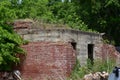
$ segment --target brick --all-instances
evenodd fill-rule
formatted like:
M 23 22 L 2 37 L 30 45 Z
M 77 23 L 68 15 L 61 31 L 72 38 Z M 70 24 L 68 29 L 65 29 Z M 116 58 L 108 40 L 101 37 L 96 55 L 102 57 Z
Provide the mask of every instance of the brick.
M 27 55 L 23 62 L 18 67 L 22 73 L 22 76 L 24 80 L 28 80 L 30 78 L 34 80 L 46 80 L 46 78 L 53 80 L 59 80 L 61 78 L 65 79 L 65 78 L 69 76 L 73 68 L 76 61 L 76 55 L 75 51 L 71 45 L 70 43 L 56 42 L 32 42 L 27 45 L 21 46 L 26 50 L 27 54 Z M 44 78 L 43 76 L 44 74 Z

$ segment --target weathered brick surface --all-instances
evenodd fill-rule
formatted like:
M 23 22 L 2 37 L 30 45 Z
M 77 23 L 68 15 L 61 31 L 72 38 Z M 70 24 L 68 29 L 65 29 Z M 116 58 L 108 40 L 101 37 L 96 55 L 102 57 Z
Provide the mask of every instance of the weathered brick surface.
M 55 28 L 42 28 L 46 26 L 41 24 L 39 25 L 37 25 L 36 22 L 29 20 L 18 20 L 14 22 L 14 25 L 13 25 L 16 32 L 21 35 L 22 38 L 31 42 L 38 42 L 42 41 L 47 42 L 56 42 L 60 41 L 65 42 L 77 43 L 74 46 L 76 47 L 77 57 L 77 59 L 82 63 L 80 63 L 82 67 L 82 65 L 86 65 L 87 64 L 88 54 L 88 44 L 93 44 L 93 45 L 102 43 L 102 35 L 98 33 L 84 32 L 84 31 L 69 29 L 65 29 L 61 28 L 63 29 Z M 47 27 L 50 27 L 48 24 Z M 96 53 L 92 54 L 95 55 L 95 54 Z
M 95 47 L 95 57 L 97 58 L 101 58 L 99 59 L 105 60 L 111 58 L 115 60 L 116 60 L 117 65 L 120 65 L 119 61 L 120 63 L 120 54 L 113 45 L 105 44 L 96 44 Z
M 28 44 L 23 46 L 23 47 L 27 52 L 26 58 L 22 59 L 25 60 L 21 63 L 19 68 L 22 73 L 22 77 L 26 80 L 30 79 L 35 80 L 58 80 L 65 79 L 67 75 L 68 77 L 70 73 L 73 68 L 76 61 L 76 55 L 75 51 L 71 45 L 70 43 L 56 42 L 32 42 Z
M 31 27 L 33 23 L 33 21 L 29 19 L 24 19 L 26 20 L 17 20 L 13 23 L 14 29 L 14 30 L 18 29 L 16 30 L 21 29 L 31 28 Z

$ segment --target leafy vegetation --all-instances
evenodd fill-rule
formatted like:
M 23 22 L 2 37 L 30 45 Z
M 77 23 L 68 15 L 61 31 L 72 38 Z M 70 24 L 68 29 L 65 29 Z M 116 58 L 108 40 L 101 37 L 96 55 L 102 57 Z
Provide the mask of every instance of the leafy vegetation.
M 23 49 L 19 46 L 23 43 L 23 42 L 21 38 L 19 37 L 21 36 L 19 36 L 13 32 L 10 32 L 3 28 L 5 27 L 1 26 L 0 27 L 0 70 L 11 70 L 12 66 L 13 65 L 18 63 L 19 62 L 19 58 L 15 57 L 19 54 L 24 53 Z
M 19 47 L 22 42 L 21 38 L 14 33 L 12 27 L 11 27 L 7 25 L 6 24 L 16 19 L 22 19 L 29 18 L 35 20 L 42 20 L 43 22 L 57 24 L 66 24 L 70 27 L 74 29 L 78 29 L 83 31 L 98 32 L 105 32 L 109 41 L 105 40 L 110 43 L 114 43 L 116 45 L 120 45 L 119 41 L 120 41 L 119 35 L 117 34 L 120 34 L 120 23 L 119 25 L 120 19 L 120 1 L 118 0 L 86 0 L 88 1 L 82 0 L 73 0 L 70 2 L 69 2 L 66 0 L 65 2 L 61 2 L 61 0 L 23 0 L 20 2 L 19 3 L 20 0 L 0 0 L 0 42 L 1 40 L 0 47 L 0 65 L 8 65 L 12 62 L 18 62 L 18 58 L 15 57 L 17 51 L 21 51 L 20 47 Z
M 120 34 L 120 23 L 119 25 L 120 19 L 120 4 L 119 0 L 86 0 L 88 1 L 82 0 L 73 0 L 70 2 L 67 1 L 69 0 L 65 0 L 65 2 L 61 2 L 61 0 L 22 0 L 20 3 L 19 0 L 1 0 L 0 3 L 0 22 L 2 22 L 2 23 L 7 21 L 7 22 L 15 19 L 19 19 L 30 18 L 34 20 L 41 20 L 48 23 L 55 23 L 66 24 L 70 26 L 70 27 L 74 29 L 78 29 L 84 31 L 97 32 L 101 32 L 101 33 L 105 32 L 108 39 L 109 39 L 109 43 L 111 43 L 116 42 L 113 44 L 117 45 L 120 45 L 119 41 L 120 41 L 119 35 L 117 34 Z
M 113 68 L 115 65 L 115 61 L 111 59 L 110 60 L 106 60 L 104 61 L 98 60 L 94 61 L 94 64 L 92 65 L 88 65 L 88 64 L 84 66 L 80 66 L 80 62 L 77 60 L 76 64 L 72 73 L 70 77 L 70 80 L 82 80 L 82 79 L 86 73 L 87 74 L 96 72 L 100 72 L 105 71 L 110 73 L 113 69 Z M 88 63 L 91 63 L 89 61 L 91 60 L 88 60 Z M 69 80 L 69 79 L 68 78 L 68 80 Z
M 75 3 L 77 7 L 78 7 L 76 11 L 77 11 L 77 15 L 81 17 L 81 19 L 88 27 L 88 29 L 90 29 L 103 33 L 103 32 L 107 34 L 106 35 L 112 45 L 112 42 L 115 42 L 115 45 L 120 45 L 119 40 L 120 42 L 120 38 L 117 37 L 120 37 L 116 35 L 120 34 L 120 30 L 119 32 L 120 27 L 118 26 L 120 26 L 119 21 L 120 23 L 120 14 L 119 16 L 120 10 L 120 1 L 118 0 L 86 0 L 88 1 L 82 0 L 74 0 Z

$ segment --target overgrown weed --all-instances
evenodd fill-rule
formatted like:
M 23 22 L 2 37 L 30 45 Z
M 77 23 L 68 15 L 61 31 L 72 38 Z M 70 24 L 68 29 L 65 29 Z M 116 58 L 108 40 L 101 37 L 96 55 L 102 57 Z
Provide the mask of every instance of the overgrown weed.
M 82 80 L 82 79 L 86 73 L 87 74 L 97 72 L 103 72 L 101 71 L 111 72 L 115 65 L 115 61 L 112 59 L 108 59 L 110 60 L 103 60 L 105 61 L 99 60 L 94 60 L 94 61 L 92 64 L 90 60 L 88 60 L 87 65 L 83 66 L 81 66 L 79 61 L 77 59 L 76 64 L 73 71 L 72 70 L 71 76 L 67 79 L 70 80 Z

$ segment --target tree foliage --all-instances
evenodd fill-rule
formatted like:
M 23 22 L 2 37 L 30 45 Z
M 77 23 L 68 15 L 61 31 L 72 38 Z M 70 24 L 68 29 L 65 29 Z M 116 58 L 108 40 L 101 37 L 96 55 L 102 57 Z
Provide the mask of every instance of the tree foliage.
M 115 41 L 116 44 L 114 45 L 120 45 L 119 41 L 120 41 L 119 35 L 117 34 L 120 34 L 120 23 L 119 25 L 120 19 L 120 1 L 118 0 L 86 0 L 88 1 L 82 0 L 71 0 L 71 2 L 68 2 L 68 0 L 65 0 L 65 2 L 61 2 L 61 0 L 22 0 L 21 4 L 20 2 L 19 4 L 19 0 L 0 0 L 0 23 L 2 23 L 10 21 L 15 19 L 19 19 L 30 18 L 36 20 L 42 20 L 49 23 L 55 23 L 66 24 L 70 26 L 70 27 L 74 29 L 78 29 L 84 31 L 94 31 L 102 33 L 100 32 L 105 32 L 110 41 Z
M 64 3 L 57 1 L 59 2 L 55 2 L 50 5 L 50 11 L 52 11 L 53 16 L 54 14 L 54 19 L 55 23 L 57 23 L 68 24 L 71 28 L 78 29 L 83 31 L 87 31 L 88 29 L 86 24 L 81 20 L 81 16 L 78 16 L 77 13 L 77 5 L 76 7 L 74 3 L 64 2 Z
M 18 57 L 15 57 L 19 54 L 24 53 L 23 49 L 19 46 L 23 43 L 23 42 L 21 38 L 19 37 L 21 36 L 19 36 L 13 32 L 8 31 L 3 27 L 5 26 L 0 26 L 0 70 L 11 70 L 12 66 L 12 65 L 16 64 L 20 61 Z
M 20 47 L 23 43 L 23 41 L 21 37 L 14 32 L 12 26 L 8 25 L 7 24 L 7 23 L 12 21 L 13 20 L 18 18 L 19 16 L 17 15 L 17 11 L 15 9 L 18 7 L 14 7 L 16 6 L 11 2 L 9 1 L 11 0 L 0 0 L 0 70 L 11 70 L 13 65 L 17 64 L 17 62 L 18 64 L 20 60 L 19 59 L 17 56 L 17 54 L 24 53 L 24 50 Z
M 109 42 L 115 41 L 115 45 L 120 45 L 119 40 L 120 42 L 120 39 L 118 35 L 119 33 L 120 35 L 120 23 L 119 25 L 120 19 L 120 1 L 118 0 L 90 0 L 86 1 L 82 0 L 76 0 L 75 4 L 79 6 L 79 7 L 77 11 L 78 11 L 78 15 L 81 16 L 82 21 L 83 20 L 85 24 L 87 24 L 89 29 L 95 30 L 99 32 L 104 33 L 102 32 L 106 33 L 107 38 L 111 41 Z
M 119 36 L 120 32 L 120 1 L 118 0 L 86 0 L 88 1 L 82 0 L 71 0 L 71 2 L 69 2 L 66 0 L 64 1 L 66 2 L 61 2 L 61 0 L 22 0 L 20 3 L 19 0 L 0 0 L 0 42 L 0 69 L 3 70 L 3 69 L 8 70 L 10 67 L 12 63 L 16 63 L 19 62 L 19 58 L 15 57 L 17 53 L 21 53 L 24 51 L 19 47 L 22 43 L 22 39 L 19 36 L 14 33 L 12 27 L 11 27 L 5 24 L 16 19 L 22 19 L 29 18 L 35 20 L 42 20 L 45 22 L 49 23 L 66 24 L 70 26 L 70 27 L 74 29 L 78 29 L 84 31 L 88 31 L 105 32 L 107 36 L 110 41 L 115 41 L 115 45 L 120 45 L 120 40 Z M 5 66 L 10 66 L 6 68 L 5 67 Z

